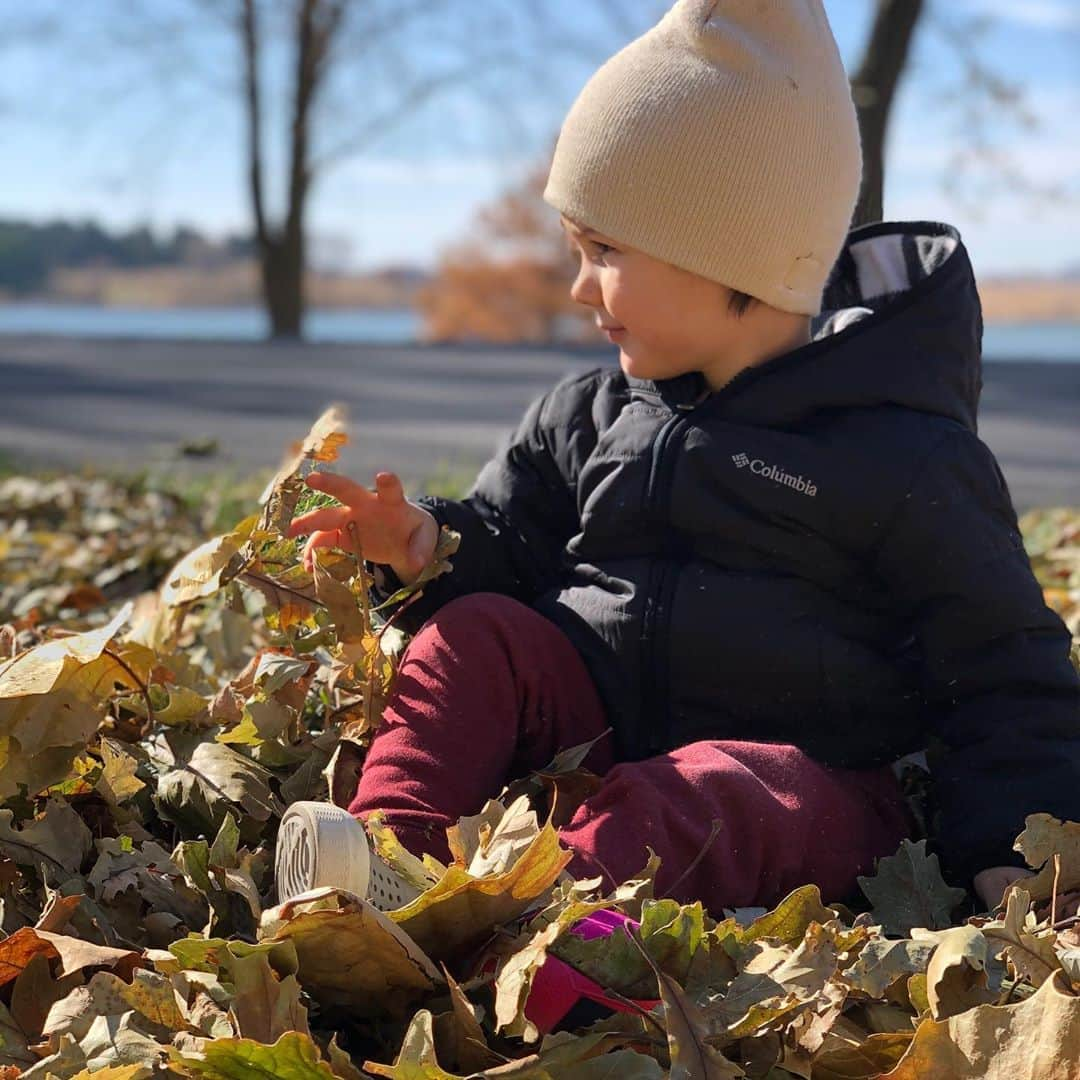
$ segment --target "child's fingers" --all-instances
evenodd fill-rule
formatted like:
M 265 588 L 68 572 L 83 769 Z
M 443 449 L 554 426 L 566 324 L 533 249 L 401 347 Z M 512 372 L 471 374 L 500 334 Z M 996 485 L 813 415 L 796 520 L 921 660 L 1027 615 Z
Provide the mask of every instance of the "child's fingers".
M 299 535 L 306 534 L 321 530 L 336 530 L 343 527 L 353 511 L 348 505 L 340 507 L 325 507 L 314 510 L 294 518 L 289 524 L 286 534 L 287 538 L 294 538 Z
M 334 473 L 311 472 L 305 480 L 306 484 L 313 489 L 326 492 L 345 504 L 354 506 L 359 505 L 373 497 L 373 492 L 345 476 Z
M 404 501 L 404 494 L 401 482 L 398 476 L 392 472 L 383 471 L 376 474 L 376 489 L 379 497 L 390 504 L 400 503 Z
M 313 554 L 315 549 L 319 547 L 341 547 L 341 535 L 338 529 L 316 531 L 310 535 L 305 545 L 301 556 L 304 567 L 310 572 L 312 568 Z

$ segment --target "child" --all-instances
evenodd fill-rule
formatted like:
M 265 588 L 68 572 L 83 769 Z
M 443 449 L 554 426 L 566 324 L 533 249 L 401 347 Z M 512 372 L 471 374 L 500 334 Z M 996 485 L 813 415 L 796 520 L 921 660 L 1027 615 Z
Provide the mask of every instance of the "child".
M 956 228 L 932 221 L 880 222 L 847 232 L 862 176 L 859 134 L 847 80 L 820 0 L 749 5 L 727 0 L 679 0 L 655 27 L 610 59 L 591 77 L 563 124 L 545 193 L 582 259 L 571 293 L 620 347 L 619 364 L 565 379 L 531 405 L 516 432 L 460 501 L 430 497 L 408 502 L 394 473 L 378 474 L 374 493 L 340 476 L 311 474 L 307 483 L 346 504 L 297 517 L 289 535 L 310 534 L 303 557 L 322 544 L 347 546 L 345 522 L 352 521 L 382 588 L 416 579 L 443 523 L 462 533 L 452 572 L 433 581 L 398 623 L 414 633 L 349 811 L 358 818 L 380 809 L 407 847 L 446 857 L 444 828 L 497 792 L 505 781 L 605 732 L 586 761 L 604 780 L 560 829 L 578 874 L 624 880 L 644 865 L 648 845 L 663 858 L 658 890 L 720 907 L 770 903 L 806 881 L 839 899 L 911 829 L 891 763 L 931 746 L 945 871 L 993 906 L 1021 869 L 1010 845 L 1032 811 L 1080 818 L 1080 682 L 1068 659 L 1069 635 L 1032 576 L 1003 474 L 976 431 L 982 316 L 969 258 Z M 292 876 L 293 891 L 320 878 Z

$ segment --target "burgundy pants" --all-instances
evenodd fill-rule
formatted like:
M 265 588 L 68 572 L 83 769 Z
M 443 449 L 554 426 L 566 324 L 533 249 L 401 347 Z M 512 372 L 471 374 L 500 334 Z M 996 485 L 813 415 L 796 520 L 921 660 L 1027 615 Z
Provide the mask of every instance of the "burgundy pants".
M 889 768 L 860 771 L 825 768 L 791 745 L 704 740 L 643 761 L 616 763 L 609 735 L 594 747 L 584 765 L 603 776 L 603 785 L 582 803 L 560 837 L 576 854 L 570 869 L 577 877 L 604 876 L 609 887 L 631 877 L 645 866 L 649 846 L 662 858 L 656 893 L 686 901 L 700 899 L 708 909 L 773 903 L 801 884 L 818 883 L 826 900 L 843 898 L 854 890 L 856 875 L 871 872 L 874 858 L 893 854 L 910 825 L 896 778 Z M 510 779 L 546 765 L 559 750 L 592 740 L 608 727 L 603 707 L 579 653 L 558 627 L 526 605 L 499 593 L 474 593 L 447 603 L 420 628 L 406 648 L 380 732 L 372 743 L 349 811 L 361 818 L 379 809 L 407 849 L 448 859 L 445 830 L 462 816 L 474 813 Z

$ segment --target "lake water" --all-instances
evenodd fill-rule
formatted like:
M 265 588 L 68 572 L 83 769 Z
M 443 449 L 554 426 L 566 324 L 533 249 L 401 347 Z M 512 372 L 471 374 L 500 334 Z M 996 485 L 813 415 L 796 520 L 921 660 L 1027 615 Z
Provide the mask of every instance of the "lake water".
M 266 317 L 259 308 L 229 308 L 145 309 L 86 305 L 0 304 L 0 335 L 33 334 L 104 338 L 154 338 L 250 341 L 265 338 L 268 327 Z M 416 342 L 421 321 L 413 310 L 328 310 L 311 310 L 305 324 L 305 337 L 312 342 L 407 344 Z M 984 330 L 984 358 L 989 361 L 1011 359 L 1080 362 L 1080 322 L 1038 322 L 1034 323 L 988 323 Z

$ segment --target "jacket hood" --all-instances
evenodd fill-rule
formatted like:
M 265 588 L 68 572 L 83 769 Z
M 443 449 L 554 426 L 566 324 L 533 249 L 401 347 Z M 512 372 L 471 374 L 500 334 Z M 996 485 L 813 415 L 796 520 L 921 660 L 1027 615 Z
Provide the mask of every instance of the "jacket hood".
M 810 343 L 742 371 L 711 396 L 723 402 L 725 416 L 758 425 L 780 426 L 825 408 L 893 404 L 950 418 L 977 433 L 977 407 L 982 386 L 981 349 L 983 326 L 981 306 L 968 253 L 955 226 L 933 221 L 888 221 L 852 228 L 826 283 L 820 315 L 812 318 Z M 633 395 L 658 396 L 674 408 L 701 402 L 709 393 L 702 373 L 692 373 L 658 381 L 626 377 Z

